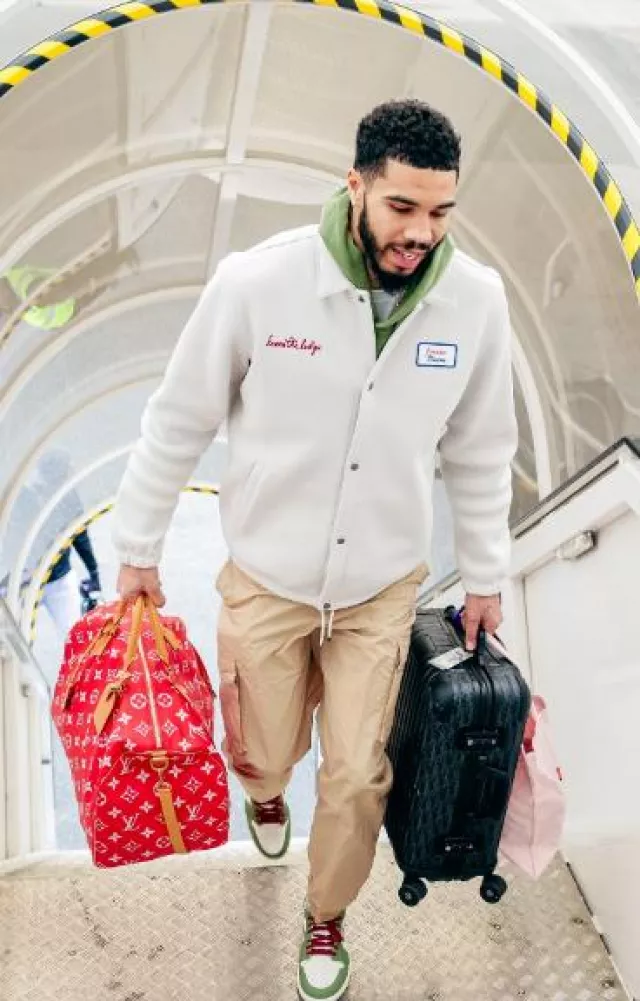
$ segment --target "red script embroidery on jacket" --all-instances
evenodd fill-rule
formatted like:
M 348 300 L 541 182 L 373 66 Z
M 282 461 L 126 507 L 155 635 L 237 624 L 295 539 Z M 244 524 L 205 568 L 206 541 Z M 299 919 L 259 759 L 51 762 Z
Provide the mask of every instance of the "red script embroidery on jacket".
M 289 337 L 282 339 L 275 338 L 271 334 L 266 342 L 266 346 L 308 352 L 313 358 L 323 347 L 314 340 L 309 341 L 305 338 L 300 339 L 293 337 Z

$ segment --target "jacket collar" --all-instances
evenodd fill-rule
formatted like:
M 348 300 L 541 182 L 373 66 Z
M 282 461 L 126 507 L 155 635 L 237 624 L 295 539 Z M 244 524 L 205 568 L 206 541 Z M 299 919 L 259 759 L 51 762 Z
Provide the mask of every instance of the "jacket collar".
M 317 277 L 317 295 L 323 299 L 341 292 L 350 291 L 355 294 L 358 290 L 348 279 L 327 248 L 319 232 L 315 239 L 316 249 Z
M 353 295 L 362 294 L 348 279 L 327 248 L 319 232 L 315 239 L 316 253 L 316 272 L 317 276 L 316 289 L 319 298 L 324 299 L 339 293 L 349 292 Z M 454 270 L 450 267 L 442 277 L 441 281 L 428 292 L 418 307 L 423 303 L 453 305 L 457 299 L 448 279 L 452 277 L 450 270 Z M 455 255 L 450 264 L 454 265 Z

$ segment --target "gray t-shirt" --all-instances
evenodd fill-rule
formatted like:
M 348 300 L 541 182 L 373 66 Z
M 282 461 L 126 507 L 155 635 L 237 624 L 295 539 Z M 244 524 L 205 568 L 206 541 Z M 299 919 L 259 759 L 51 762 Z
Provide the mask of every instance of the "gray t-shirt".
M 398 302 L 399 297 L 399 293 L 390 293 L 382 289 L 372 289 L 370 293 L 373 313 L 376 322 L 384 321 L 388 318 Z

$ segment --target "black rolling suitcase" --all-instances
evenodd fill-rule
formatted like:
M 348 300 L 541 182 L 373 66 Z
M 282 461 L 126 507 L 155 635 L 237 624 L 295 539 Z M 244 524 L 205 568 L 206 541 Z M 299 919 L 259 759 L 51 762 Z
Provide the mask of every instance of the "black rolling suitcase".
M 502 877 L 494 873 L 498 860 L 498 848 L 530 703 L 530 692 L 517 667 L 506 658 L 495 644 L 482 635 L 475 654 L 464 651 L 464 631 L 455 608 L 418 611 L 388 750 L 394 769 L 394 782 L 387 807 L 385 825 L 397 862 L 405 877 L 398 896 L 407 906 L 415 906 L 427 893 L 426 881 L 466 880 L 483 876 L 480 894 L 486 902 L 496 903 L 508 887 Z

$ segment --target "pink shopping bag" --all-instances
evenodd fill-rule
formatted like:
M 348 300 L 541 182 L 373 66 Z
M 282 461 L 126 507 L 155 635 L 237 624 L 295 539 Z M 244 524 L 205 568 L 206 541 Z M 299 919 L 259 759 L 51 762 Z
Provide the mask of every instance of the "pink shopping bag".
M 518 763 L 500 844 L 500 855 L 536 880 L 542 875 L 560 847 L 565 817 L 565 801 L 561 774 L 553 748 L 545 701 L 539 696 L 534 696 Z

